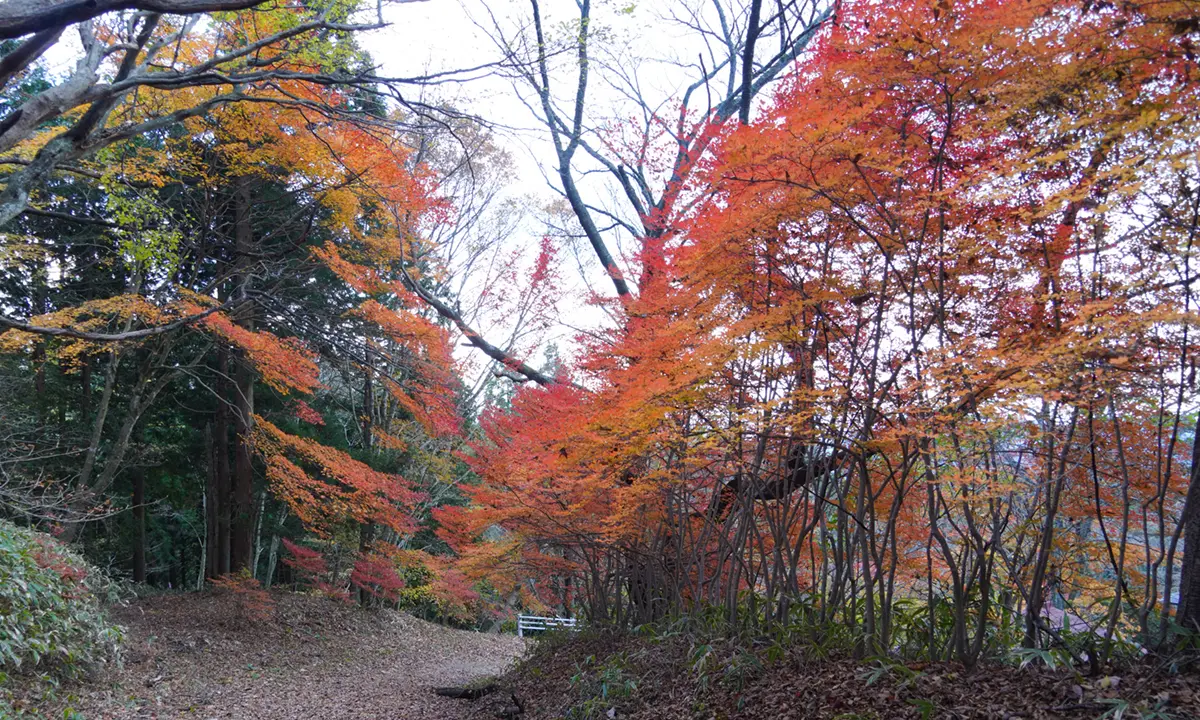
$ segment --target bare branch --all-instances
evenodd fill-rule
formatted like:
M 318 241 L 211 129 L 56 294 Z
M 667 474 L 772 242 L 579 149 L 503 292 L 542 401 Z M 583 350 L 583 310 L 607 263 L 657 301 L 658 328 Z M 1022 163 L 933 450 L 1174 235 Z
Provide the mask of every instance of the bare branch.
M 179 15 L 247 9 L 264 4 L 267 0 L 8 0 L 0 5 L 0 39 L 9 39 L 56 29 L 60 31 L 67 26 L 101 16 L 106 13 L 124 10 L 134 10 Z

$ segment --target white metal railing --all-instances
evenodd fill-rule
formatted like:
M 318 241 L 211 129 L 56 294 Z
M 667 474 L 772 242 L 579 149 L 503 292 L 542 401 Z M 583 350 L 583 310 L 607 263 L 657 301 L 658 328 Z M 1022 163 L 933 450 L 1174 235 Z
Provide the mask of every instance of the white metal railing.
M 523 637 L 526 630 L 538 630 L 542 631 L 559 628 L 573 630 L 578 630 L 577 619 L 573 618 L 550 617 L 525 615 L 518 615 L 517 628 L 519 637 Z

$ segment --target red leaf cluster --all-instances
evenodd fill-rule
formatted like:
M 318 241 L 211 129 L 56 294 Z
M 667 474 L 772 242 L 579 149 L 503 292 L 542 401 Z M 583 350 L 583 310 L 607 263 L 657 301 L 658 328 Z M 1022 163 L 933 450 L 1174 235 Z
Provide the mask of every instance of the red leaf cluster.
M 374 552 L 359 554 L 350 576 L 350 581 L 352 585 L 373 596 L 381 599 L 396 602 L 399 598 L 399 591 L 405 587 L 405 582 L 396 569 L 395 561 L 386 555 Z

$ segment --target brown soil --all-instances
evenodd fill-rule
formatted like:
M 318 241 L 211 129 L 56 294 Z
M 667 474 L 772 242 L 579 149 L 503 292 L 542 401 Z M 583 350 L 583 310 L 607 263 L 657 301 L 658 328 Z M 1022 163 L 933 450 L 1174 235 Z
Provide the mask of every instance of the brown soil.
M 88 720 L 107 718 L 239 718 L 247 720 L 356 719 L 454 719 L 467 717 L 470 704 L 433 695 L 432 686 L 465 684 L 502 673 L 524 650 L 524 642 L 512 636 L 454 630 L 391 611 L 368 611 L 320 598 L 284 593 L 273 594 L 273 608 L 261 619 L 250 619 L 228 595 L 206 593 L 145 598 L 117 611 L 115 619 L 128 629 L 124 667 L 99 674 L 90 684 L 70 689 L 77 699 L 70 704 Z M 63 717 L 61 708 L 47 708 L 47 716 Z

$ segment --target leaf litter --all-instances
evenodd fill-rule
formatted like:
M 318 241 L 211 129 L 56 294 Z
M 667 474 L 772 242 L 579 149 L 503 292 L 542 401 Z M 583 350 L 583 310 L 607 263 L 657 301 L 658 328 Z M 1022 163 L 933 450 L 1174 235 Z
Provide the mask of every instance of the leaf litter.
M 68 706 L 88 720 L 179 717 L 260 720 L 301 720 L 327 718 L 342 720 L 453 720 L 468 717 L 469 706 L 431 693 L 434 685 L 465 684 L 501 674 L 524 650 L 524 641 L 512 636 L 452 629 L 392 610 L 366 610 L 321 597 L 278 592 L 272 594 L 272 610 L 258 618 L 244 614 L 227 594 L 213 593 L 161 595 L 140 599 L 115 611 L 115 619 L 127 629 L 123 665 L 98 672 L 87 683 L 63 689 L 53 707 L 41 708 L 48 717 L 63 717 Z

